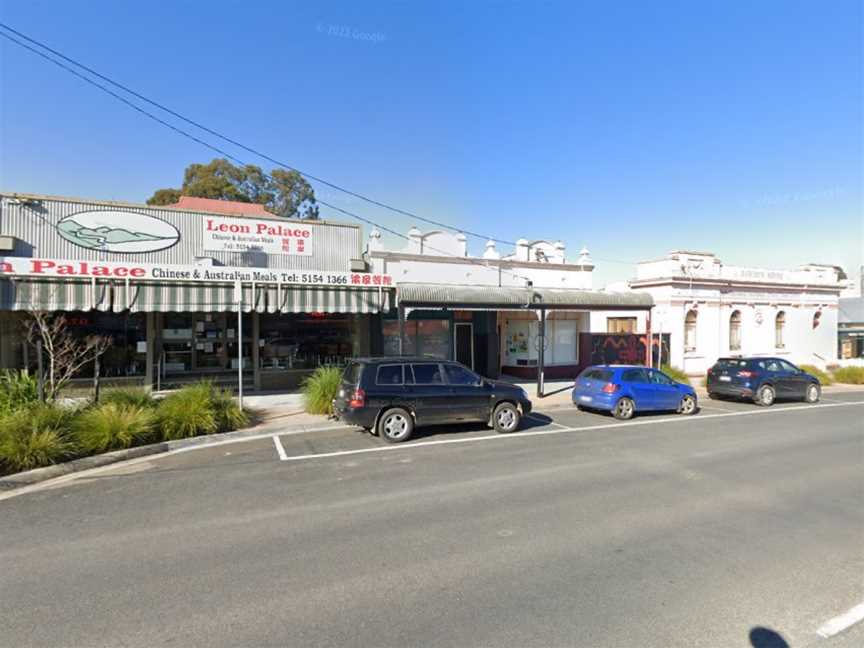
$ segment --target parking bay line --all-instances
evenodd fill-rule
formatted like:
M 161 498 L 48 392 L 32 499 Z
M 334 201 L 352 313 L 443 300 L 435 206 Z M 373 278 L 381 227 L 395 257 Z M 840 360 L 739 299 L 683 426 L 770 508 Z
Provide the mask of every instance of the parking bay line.
M 702 415 L 694 417 L 685 417 L 679 416 L 576 427 L 565 427 L 548 430 L 528 431 L 512 434 L 496 434 L 454 439 L 446 439 L 416 443 L 412 443 L 323 453 L 288 456 L 280 460 L 293 462 L 314 459 L 403 450 L 418 448 L 496 440 L 520 439 L 535 436 L 544 436 L 595 430 L 667 423 L 680 423 L 689 421 L 741 416 L 767 415 L 799 410 L 808 410 L 859 405 L 864 405 L 864 400 L 838 403 L 794 406 L 770 409 L 762 409 Z
M 279 438 L 279 436 L 274 434 L 272 438 L 278 455 L 280 460 L 283 461 L 287 460 L 287 454 Z
M 824 624 L 817 630 L 817 634 L 824 638 L 829 638 L 840 633 L 854 625 L 864 620 L 864 603 L 860 603 L 846 612 L 831 619 Z

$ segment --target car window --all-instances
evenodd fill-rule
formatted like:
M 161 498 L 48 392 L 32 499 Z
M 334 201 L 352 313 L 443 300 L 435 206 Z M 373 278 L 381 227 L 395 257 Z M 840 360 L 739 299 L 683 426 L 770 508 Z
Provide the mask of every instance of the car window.
M 444 366 L 448 384 L 457 385 L 476 385 L 479 381 L 479 377 L 475 374 L 465 368 L 458 365 L 446 365 Z
M 798 368 L 788 362 L 784 360 L 778 360 L 782 370 L 784 371 L 797 373 Z
M 363 365 L 355 362 L 347 365 L 343 373 L 343 382 L 352 385 L 359 385 L 360 377 Z
M 767 371 L 774 372 L 778 372 L 782 370 L 781 366 L 779 361 L 775 360 L 766 360 L 765 364 Z
M 443 384 L 443 378 L 440 371 L 440 365 L 436 363 L 431 363 L 427 364 L 413 364 L 412 366 L 414 377 L 416 384 Z
M 403 385 L 403 376 L 402 365 L 382 365 L 378 367 L 376 382 L 377 385 Z
M 656 370 L 650 370 L 650 381 L 652 384 L 665 385 L 673 385 L 674 381 L 667 376 L 661 372 Z
M 720 358 L 714 367 L 719 371 L 726 370 L 733 370 L 746 367 L 748 363 L 748 360 L 729 358 Z
M 622 380 L 626 382 L 643 383 L 648 382 L 647 378 L 643 369 L 628 369 L 623 372 L 622 376 Z

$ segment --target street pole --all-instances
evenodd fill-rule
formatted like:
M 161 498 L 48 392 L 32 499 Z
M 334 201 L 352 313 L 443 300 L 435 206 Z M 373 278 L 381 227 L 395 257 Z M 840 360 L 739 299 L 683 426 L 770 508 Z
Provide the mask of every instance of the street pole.
M 242 347 L 243 343 L 242 332 L 242 282 L 238 280 L 235 284 L 235 294 L 237 305 L 237 336 L 238 358 L 238 403 L 241 410 L 243 409 L 243 351 Z
M 540 312 L 539 333 L 538 338 L 539 342 L 538 355 L 538 378 L 537 389 L 538 397 L 544 397 L 545 369 L 546 324 L 546 309 L 541 307 Z

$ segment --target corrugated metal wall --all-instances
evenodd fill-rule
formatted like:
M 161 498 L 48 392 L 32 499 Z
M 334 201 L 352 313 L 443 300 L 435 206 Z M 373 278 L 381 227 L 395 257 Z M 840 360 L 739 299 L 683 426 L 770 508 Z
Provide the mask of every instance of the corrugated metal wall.
M 194 263 L 196 257 L 210 257 L 227 266 L 350 272 L 350 259 L 360 257 L 362 250 L 362 233 L 359 225 L 310 221 L 291 221 L 273 218 L 278 223 L 296 222 L 314 228 L 311 243 L 312 255 L 298 256 L 271 254 L 258 251 L 241 253 L 204 250 L 202 245 L 203 218 L 210 214 L 155 207 L 121 205 L 104 202 L 92 202 L 42 197 L 38 202 L 12 201 L 7 193 L 0 197 L 0 235 L 14 236 L 17 240 L 13 256 L 33 256 L 77 260 L 156 263 L 185 265 Z M 54 226 L 62 219 L 75 213 L 93 210 L 107 210 L 146 214 L 167 221 L 181 232 L 180 241 L 171 248 L 147 253 L 121 254 L 88 249 L 74 244 L 60 237 Z

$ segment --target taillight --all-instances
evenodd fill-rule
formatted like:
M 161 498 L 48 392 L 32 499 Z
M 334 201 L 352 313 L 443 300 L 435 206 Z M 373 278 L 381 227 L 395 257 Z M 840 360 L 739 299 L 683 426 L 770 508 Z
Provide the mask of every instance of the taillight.
M 604 385 L 602 389 L 603 393 L 615 393 L 618 389 L 619 386 L 617 384 L 609 382 Z
M 737 376 L 743 378 L 750 378 L 754 376 L 755 372 L 747 370 L 742 370 L 736 373 Z
M 365 406 L 365 391 L 358 387 L 354 391 L 348 403 L 349 407 L 354 408 L 360 408 Z

